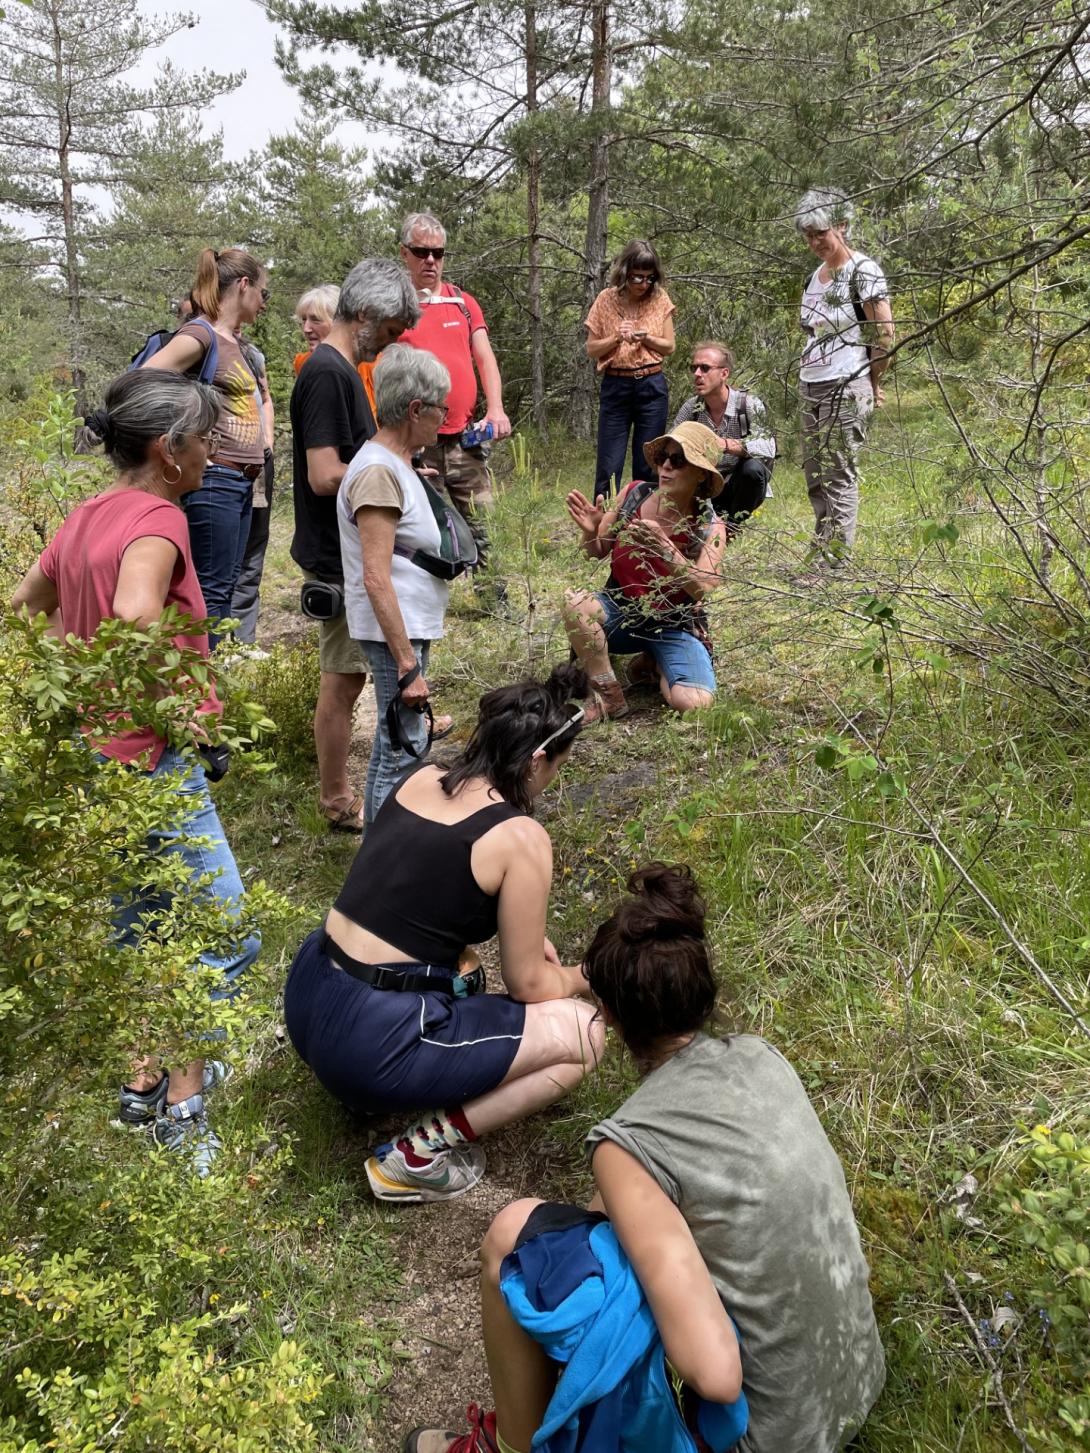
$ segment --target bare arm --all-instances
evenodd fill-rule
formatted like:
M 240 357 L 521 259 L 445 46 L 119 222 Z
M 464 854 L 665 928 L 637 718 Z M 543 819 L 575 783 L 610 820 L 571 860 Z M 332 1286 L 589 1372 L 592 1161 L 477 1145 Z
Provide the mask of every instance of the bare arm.
M 272 449 L 274 445 L 275 408 L 271 392 L 268 386 L 267 376 L 263 373 L 258 376 L 258 382 L 262 397 L 262 412 L 264 427 L 265 447 Z
M 507 437 L 511 432 L 510 422 L 503 408 L 501 373 L 486 328 L 479 328 L 471 334 L 470 345 L 486 401 L 486 422 L 492 422 L 495 439 Z
M 886 297 L 862 303 L 867 318 L 874 324 L 876 339 L 870 350 L 870 377 L 876 404 L 881 405 L 884 397 L 880 382 L 889 365 L 889 352 L 895 340 L 895 329 L 890 302 Z
M 675 351 L 676 341 L 672 315 L 666 319 L 662 335 L 655 335 L 648 333 L 642 334 L 642 342 L 653 351 L 664 357 L 670 355 Z
M 365 588 L 388 650 L 396 662 L 399 677 L 409 673 L 417 664 L 415 652 L 406 630 L 392 579 L 391 568 L 399 514 L 396 509 L 374 506 L 362 506 L 356 513 L 356 524 L 362 553 Z M 402 693 L 402 700 L 409 706 L 425 701 L 430 693 L 422 672 Z
M 133 541 L 123 554 L 112 603 L 112 616 L 145 627 L 158 620 L 162 613 L 170 583 L 178 558 L 178 548 L 169 540 L 156 536 L 146 536 Z
M 488 859 L 494 855 L 502 870 L 498 899 L 498 937 L 503 981 L 512 997 L 522 1003 L 542 1002 L 587 992 L 588 987 L 580 966 L 563 966 L 546 958 L 545 922 L 552 877 L 552 843 L 545 829 L 530 818 L 512 820 L 496 833 L 494 846 L 480 840 L 481 853 L 474 849 L 473 867 L 475 877 L 480 866 L 482 882 L 491 876 Z
M 741 1361 L 736 1333 L 683 1216 L 653 1178 L 633 1156 L 616 1144 L 605 1140 L 596 1147 L 593 1159 L 594 1177 L 604 1208 L 645 1294 L 670 1363 L 690 1388 L 711 1402 L 730 1403 L 736 1401 L 742 1389 Z
M 11 608 L 14 613 L 35 616 L 43 612 L 50 620 L 50 626 L 57 635 L 59 620 L 53 620 L 59 609 L 59 601 L 54 582 L 45 574 L 39 562 L 35 562 L 17 587 L 12 597 Z
M 696 561 L 689 560 L 670 539 L 657 520 L 634 519 L 627 529 L 630 540 L 665 561 L 675 581 L 695 600 L 701 600 L 721 583 L 719 567 L 726 541 L 726 530 L 722 520 L 717 517 Z
M 586 351 L 589 357 L 596 361 L 603 359 L 616 350 L 622 340 L 620 332 L 599 337 L 588 330 L 588 335 L 586 345 Z
M 342 460 L 337 449 L 332 446 L 306 448 L 307 482 L 314 493 L 321 496 L 336 495 L 348 467 Z
M 206 351 L 198 339 L 190 335 L 176 334 L 169 342 L 143 363 L 141 367 L 184 373 L 202 361 Z

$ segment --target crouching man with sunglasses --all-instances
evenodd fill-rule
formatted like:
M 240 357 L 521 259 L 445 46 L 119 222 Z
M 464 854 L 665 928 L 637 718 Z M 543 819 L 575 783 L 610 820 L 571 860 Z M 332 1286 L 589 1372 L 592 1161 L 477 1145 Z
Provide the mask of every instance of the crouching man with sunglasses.
M 721 454 L 717 468 L 726 482 L 715 500 L 715 510 L 727 524 L 728 538 L 733 536 L 771 493 L 769 485 L 777 453 L 776 440 L 769 430 L 765 405 L 754 393 L 730 386 L 734 365 L 733 353 L 724 343 L 708 340 L 695 345 L 690 366 L 695 392 L 685 400 L 674 419 L 673 428 L 690 421 L 706 426 L 717 436 Z
M 638 655 L 642 670 L 638 679 L 630 666 L 629 680 L 655 680 L 666 703 L 679 713 L 711 705 L 716 686 L 708 623 L 701 602 L 717 584 L 727 528 L 710 503 L 724 485 L 718 469 L 719 441 L 703 424 L 685 423 L 643 446 L 647 463 L 659 478 L 630 482 L 609 509 L 601 495 L 593 505 L 580 491 L 570 492 L 566 501 L 569 514 L 581 531 L 583 550 L 594 559 L 610 558 L 610 576 L 602 592 L 569 592 L 563 621 L 574 653 L 593 684 L 597 699 L 585 714 L 588 721 L 625 715 L 629 709 L 611 663 L 611 655 Z

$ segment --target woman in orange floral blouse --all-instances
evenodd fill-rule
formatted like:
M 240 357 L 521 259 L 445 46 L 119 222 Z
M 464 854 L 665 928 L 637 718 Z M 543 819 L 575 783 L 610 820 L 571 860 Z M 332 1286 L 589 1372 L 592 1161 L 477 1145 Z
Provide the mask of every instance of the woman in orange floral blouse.
M 656 251 L 648 241 L 634 240 L 625 247 L 614 265 L 609 284 L 595 300 L 586 319 L 588 355 L 596 361 L 601 380 L 595 496 L 613 494 L 621 484 L 629 438 L 632 434 L 632 478 L 644 475 L 644 444 L 666 432 L 668 393 L 662 362 L 675 348 L 673 316 L 675 308 L 663 286 L 662 268 Z

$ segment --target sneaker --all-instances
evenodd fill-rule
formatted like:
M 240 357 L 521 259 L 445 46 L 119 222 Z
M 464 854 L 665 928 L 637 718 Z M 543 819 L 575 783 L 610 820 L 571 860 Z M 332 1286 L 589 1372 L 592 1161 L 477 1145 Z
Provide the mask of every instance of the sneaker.
M 456 1147 L 436 1154 L 425 1166 L 408 1167 L 402 1152 L 395 1146 L 388 1144 L 377 1148 L 375 1155 L 367 1160 L 365 1167 L 371 1190 L 378 1200 L 412 1203 L 444 1201 L 460 1197 L 478 1184 L 485 1172 L 486 1158 L 483 1149 L 474 1144 Z
M 418 1428 L 408 1435 L 404 1445 L 404 1453 L 498 1453 L 499 1448 L 496 1432 L 496 1416 L 494 1410 L 483 1414 L 477 1404 L 471 1404 L 467 1409 L 469 1431 L 461 1434 L 452 1430 Z
M 137 1091 L 127 1086 L 122 1086 L 119 1092 L 119 1109 L 117 1118 L 113 1123 L 127 1128 L 142 1129 L 150 1128 L 161 1113 L 165 1103 L 168 1085 L 168 1077 L 165 1073 L 156 1085 L 145 1091 Z
M 202 1094 L 196 1094 L 174 1105 L 165 1104 L 162 1113 L 155 1122 L 153 1134 L 157 1144 L 170 1151 L 188 1154 L 198 1175 L 203 1178 L 209 1174 L 222 1143 L 208 1124 Z

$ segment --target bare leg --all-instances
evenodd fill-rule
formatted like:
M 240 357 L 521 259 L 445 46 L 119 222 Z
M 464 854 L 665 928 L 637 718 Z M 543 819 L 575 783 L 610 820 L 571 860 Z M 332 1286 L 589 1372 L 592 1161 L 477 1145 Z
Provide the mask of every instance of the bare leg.
M 354 707 L 367 678 L 363 672 L 349 674 L 322 671 L 313 727 L 320 782 L 320 801 L 324 808 L 347 808 L 354 795 L 347 776 L 347 761 L 351 738 Z
M 202 1092 L 205 1061 L 201 1059 L 190 1062 L 181 1071 L 171 1071 L 167 1091 L 167 1104 L 178 1104 L 187 1099 Z
M 584 592 L 570 593 L 567 599 L 563 619 L 568 638 L 582 668 L 592 677 L 610 674 L 611 668 L 604 627 L 604 615 L 601 605 L 594 596 Z
M 522 1043 L 505 1080 L 499 1086 L 461 1107 L 478 1137 L 525 1117 L 550 1104 L 571 1090 L 599 1062 L 604 1046 L 605 1030 L 592 1005 L 568 998 L 528 1005 Z
M 539 1200 L 524 1199 L 510 1204 L 493 1221 L 482 1245 L 481 1298 L 485 1348 L 497 1415 L 497 1429 L 509 1446 L 529 1453 L 532 1438 L 540 1425 L 556 1384 L 558 1369 L 543 1350 L 511 1317 L 499 1288 L 500 1266 Z
M 668 686 L 665 677 L 660 677 L 660 691 L 667 705 L 680 713 L 698 709 L 711 705 L 714 698 L 712 692 L 700 687 L 677 684 L 672 687 Z

